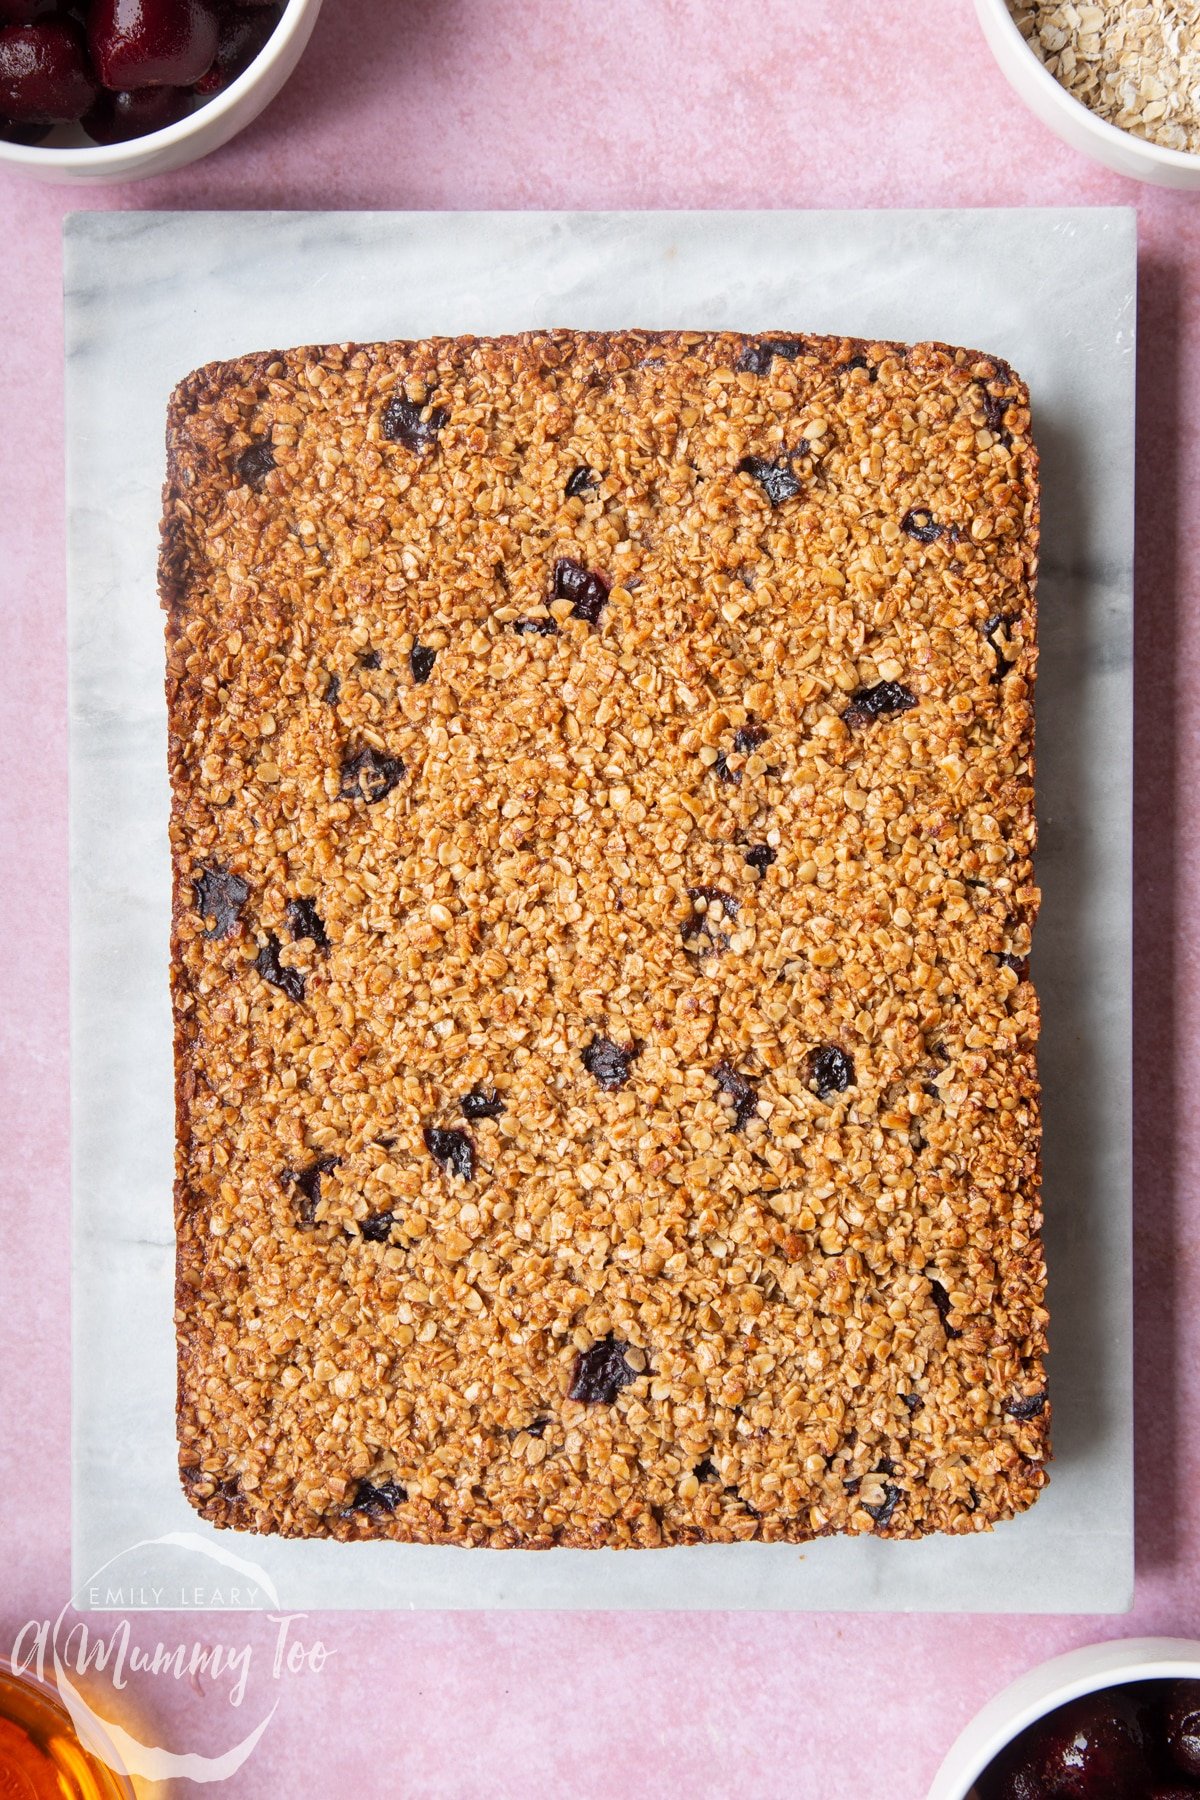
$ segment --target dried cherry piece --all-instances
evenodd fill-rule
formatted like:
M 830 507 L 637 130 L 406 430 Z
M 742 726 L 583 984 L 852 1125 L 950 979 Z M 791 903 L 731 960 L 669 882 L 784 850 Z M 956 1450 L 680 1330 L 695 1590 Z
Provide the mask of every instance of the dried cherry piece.
M 900 1399 L 911 1415 L 923 1405 L 921 1398 L 916 1393 L 900 1394 Z
M 638 1379 L 638 1372 L 629 1365 L 625 1357 L 626 1347 L 611 1334 L 578 1354 L 568 1395 L 569 1399 L 587 1404 L 612 1404 L 622 1389 Z
M 284 9 L 282 4 L 260 4 L 251 8 L 240 6 L 221 12 L 217 50 L 211 67 L 195 86 L 195 93 L 207 98 L 223 90 L 243 73 L 261 52 L 278 24 Z
M 11 26 L 0 30 L 0 114 L 18 126 L 77 120 L 86 113 L 96 97 L 96 85 L 88 68 L 83 36 L 74 22 L 68 19 L 51 19 L 41 23 Z
M 917 705 L 916 696 L 906 687 L 894 681 L 884 681 L 858 690 L 851 695 L 850 703 L 842 715 L 846 723 L 852 727 L 909 710 Z
M 572 603 L 572 616 L 596 625 L 609 595 L 610 583 L 603 575 L 590 570 L 573 558 L 559 558 L 555 564 L 552 583 L 552 599 L 569 599 Z
M 717 776 L 718 780 L 728 785 L 742 785 L 742 771 L 730 768 L 725 751 L 721 750 L 717 754 L 715 761 L 712 766 Z
M 380 651 L 372 648 L 360 653 L 357 658 L 358 666 L 366 670 L 378 670 L 382 664 L 382 655 Z
M 765 727 L 752 723 L 739 728 L 735 733 L 733 744 L 734 751 L 741 755 L 750 755 L 767 740 L 769 733 Z
M 774 461 L 748 455 L 737 464 L 737 472 L 751 475 L 762 489 L 772 508 L 776 508 L 802 492 L 802 485 L 791 469 L 790 457 L 784 456 Z
M 328 950 L 330 946 L 324 924 L 313 900 L 305 897 L 288 901 L 286 907 L 286 917 L 289 931 L 294 941 L 311 940 L 319 950 Z
M 181 1469 L 181 1478 L 190 1490 L 201 1486 L 212 1487 L 213 1493 L 201 1498 L 206 1502 L 219 1497 L 231 1503 L 238 1503 L 241 1498 L 240 1476 L 236 1474 L 220 1477 L 199 1468 Z M 23 1794 L 32 1790 L 21 1788 Z
M 885 1482 L 883 1500 L 877 1505 L 864 1504 L 863 1508 L 874 1520 L 876 1530 L 884 1530 L 889 1524 L 903 1495 L 903 1491 L 890 1482 Z M 877 1468 L 876 1473 L 891 1473 L 891 1466 Z
M 1173 1763 L 1183 1774 L 1200 1781 L 1200 1681 L 1177 1680 L 1170 1683 L 1166 1691 L 1163 1713 L 1166 1744 Z
M 394 1211 L 388 1210 L 363 1219 L 359 1225 L 360 1234 L 366 1242 L 387 1242 L 395 1222 Z
M 189 1489 L 201 1486 L 211 1486 L 221 1493 L 230 1483 L 230 1478 L 219 1479 L 212 1473 L 197 1467 L 185 1467 L 180 1470 L 181 1481 Z M 235 1476 L 232 1480 L 234 1487 L 239 1485 Z
M 712 914 L 707 913 L 698 917 L 694 915 L 681 926 L 681 934 L 685 953 L 701 962 L 710 957 L 718 956 L 730 947 L 730 937 L 728 933 L 718 928 L 714 921 L 718 916 L 715 908 Z
M 82 130 L 93 142 L 109 145 L 128 141 L 165 128 L 188 114 L 193 109 L 194 101 L 191 90 L 169 87 L 159 87 L 120 91 L 113 94 L 103 89 L 80 121 Z M 243 474 L 242 481 L 257 489 L 262 483 Z
M 552 1421 L 548 1416 L 539 1416 L 522 1428 L 530 1436 L 539 1440 L 543 1438 L 546 1430 Z
M 390 1479 L 378 1484 L 366 1479 L 359 1480 L 350 1510 L 364 1512 L 371 1515 L 393 1514 L 397 1506 L 407 1500 L 406 1490 Z
M 211 928 L 205 928 L 204 937 L 211 939 L 220 939 L 229 935 L 238 923 L 241 910 L 249 896 L 249 887 L 243 879 L 222 866 L 214 865 L 202 869 L 199 875 L 192 880 L 196 911 L 205 919 L 213 919 Z
M 581 465 L 574 470 L 566 483 L 565 496 L 569 498 L 584 496 L 598 486 L 602 478 L 598 472 L 589 466 Z
M 852 1057 L 835 1044 L 825 1044 L 815 1048 L 810 1054 L 808 1063 L 809 1083 L 820 1099 L 828 1100 L 833 1094 L 843 1092 L 856 1083 L 855 1067 Z
M 473 1142 L 466 1132 L 455 1128 L 425 1127 L 423 1132 L 424 1142 L 431 1155 L 448 1173 L 456 1175 L 465 1180 L 472 1180 L 475 1168 Z
M 305 995 L 305 979 L 301 971 L 282 965 L 280 958 L 280 942 L 273 933 L 268 933 L 266 941 L 261 947 L 255 961 L 255 968 L 265 981 L 277 987 L 295 1002 L 303 1001 Z
M 585 1069 L 605 1091 L 614 1091 L 625 1085 L 629 1078 L 632 1065 L 639 1053 L 638 1047 L 632 1043 L 622 1046 L 602 1035 L 596 1035 L 580 1054 Z
M 437 654 L 436 649 L 424 646 L 419 643 L 414 643 L 409 657 L 411 673 L 415 684 L 422 685 L 427 682 L 434 666 Z
M 713 905 L 720 906 L 722 918 L 731 921 L 736 921 L 740 910 L 740 901 L 734 896 L 710 884 L 687 888 L 688 894 L 694 905 L 702 900 L 705 904 L 706 916 L 711 917 L 711 909 Z
M 999 966 L 1004 966 L 1013 970 L 1021 981 L 1025 981 L 1029 979 L 1030 964 L 1028 958 L 1020 957 L 1008 952 L 995 953 Z
M 931 1297 L 944 1329 L 947 1339 L 956 1339 L 962 1336 L 961 1330 L 948 1322 L 952 1305 L 948 1291 L 940 1280 L 930 1277 Z
M 548 616 L 541 618 L 520 618 L 513 621 L 513 629 L 519 635 L 532 634 L 542 636 L 558 635 L 558 626 L 553 617 Z
M 276 467 L 273 444 L 268 438 L 256 439 L 240 453 L 234 466 L 241 483 L 257 491 L 261 491 L 267 475 Z
M 205 0 L 95 0 L 88 13 L 88 43 L 94 67 L 103 86 L 114 91 L 161 86 L 190 87 L 199 82 L 213 64 L 220 39 L 217 10 Z
M 1014 621 L 1003 614 L 993 614 L 984 623 L 981 629 L 997 659 L 992 679 L 996 681 L 1002 680 L 1006 672 L 1014 665 L 1012 659 L 1007 656 L 997 640 L 1001 631 L 1006 631 Z
M 321 1178 L 339 1166 L 340 1158 L 333 1156 L 323 1156 L 301 1171 L 285 1169 L 281 1178 L 284 1184 L 293 1188 L 297 1197 L 297 1215 L 301 1226 L 309 1227 L 314 1223 L 316 1210 L 321 1198 Z
M 839 372 L 846 373 L 862 369 L 868 372 L 869 381 L 873 383 L 878 380 L 878 371 L 862 353 L 857 353 L 838 366 Z
M 944 528 L 934 520 L 932 513 L 926 508 L 912 508 L 905 513 L 901 521 L 901 529 L 914 540 L 924 544 L 932 543 L 942 536 Z
M 755 869 L 760 876 L 764 875 L 766 871 L 777 859 L 777 850 L 766 844 L 751 846 L 744 851 L 744 860 L 746 864 Z
M 736 370 L 762 376 L 769 374 L 773 359 L 777 356 L 786 361 L 793 361 L 804 352 L 805 345 L 798 338 L 760 338 L 746 344 L 734 365 Z
M 1006 444 L 1011 444 L 1011 434 L 1004 423 L 1009 407 L 1016 402 L 1011 395 L 994 396 L 984 387 L 983 394 L 983 410 L 987 427 Z
M 1043 1412 L 1048 1398 L 1044 1391 L 1030 1396 L 1016 1396 L 1004 1402 L 1003 1411 L 1010 1416 L 1020 1421 L 1025 1421 L 1038 1416 Z
M 733 1131 L 740 1131 L 752 1117 L 756 1116 L 757 1100 L 756 1084 L 723 1059 L 712 1071 L 719 1090 L 733 1102 L 734 1110 Z
M 336 705 L 340 695 L 341 687 L 340 677 L 335 673 L 330 672 L 325 689 L 322 695 L 323 702 L 331 706 Z
M 469 1120 L 498 1118 L 506 1110 L 505 1103 L 495 1090 L 486 1090 L 477 1085 L 465 1095 L 462 1101 L 462 1113 Z
M 445 408 L 438 406 L 427 408 L 425 404 L 418 404 L 402 393 L 393 395 L 384 408 L 381 424 L 383 436 L 390 441 L 396 442 L 420 457 L 435 445 L 439 433 L 449 421 L 449 413 Z
M 405 775 L 405 766 L 402 759 L 379 753 L 372 746 L 365 746 L 344 759 L 342 766 L 339 800 L 360 799 L 370 806 L 376 804 L 386 797 Z

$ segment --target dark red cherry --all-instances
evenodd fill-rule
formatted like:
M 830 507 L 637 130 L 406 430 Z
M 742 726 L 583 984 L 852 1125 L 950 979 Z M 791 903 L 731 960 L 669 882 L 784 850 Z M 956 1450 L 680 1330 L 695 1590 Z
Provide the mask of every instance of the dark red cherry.
M 157 86 L 189 87 L 200 81 L 212 65 L 217 52 L 219 33 L 217 10 L 205 0 L 95 0 L 89 16 L 88 41 L 95 67 L 103 85 L 115 91 Z
M 1143 1800 L 1150 1778 L 1143 1727 L 1133 1698 L 1118 1688 L 1083 1696 L 1058 1709 L 1030 1733 L 1030 1753 L 1025 1764 L 1041 1784 L 1037 1791 L 1058 1800 Z
M 206 98 L 220 92 L 245 71 L 263 48 L 278 24 L 284 10 L 283 5 L 276 3 L 234 8 L 221 15 L 217 53 L 212 66 L 196 85 L 196 92 Z
M 0 114 L 18 125 L 76 120 L 91 106 L 96 86 L 88 70 L 82 34 L 69 20 L 52 20 L 44 23 L 0 29 Z
M 1171 1683 L 1167 1689 L 1163 1713 L 1166 1741 L 1172 1762 L 1184 1774 L 1193 1779 L 1200 1779 L 1200 1681 L 1177 1680 Z
M 175 88 L 157 87 L 111 93 L 104 91 L 100 93 L 95 104 L 81 119 L 82 129 L 94 143 L 109 145 L 130 140 L 164 128 L 187 114 L 195 104 L 191 91 Z
M 995 1766 L 980 1778 L 976 1788 L 982 1800 L 1045 1800 L 1047 1791 L 1041 1785 L 1035 1772 L 1021 1763 L 1011 1761 L 1012 1751 L 997 1771 Z

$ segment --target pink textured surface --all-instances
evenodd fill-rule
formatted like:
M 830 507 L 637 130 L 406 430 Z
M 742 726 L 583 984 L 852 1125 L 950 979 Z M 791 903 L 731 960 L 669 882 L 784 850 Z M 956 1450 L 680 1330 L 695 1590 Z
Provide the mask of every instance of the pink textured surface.
M 1200 973 L 1188 925 L 1200 899 L 1195 605 L 1200 577 L 1200 202 L 1112 177 L 1070 152 L 1026 114 L 991 64 L 967 0 L 880 0 L 868 9 L 822 0 L 613 0 L 590 6 L 563 0 L 327 0 L 310 51 L 284 95 L 252 129 L 208 161 L 146 185 L 98 192 L 44 189 L 0 174 L 0 318 L 4 323 L 0 500 L 0 1085 L 4 1166 L 0 1190 L 0 1350 L 4 1371 L 4 1429 L 0 1437 L 0 1652 L 24 1619 L 56 1612 L 68 1589 L 68 1262 L 67 909 L 60 221 L 74 207 L 245 207 L 536 208 L 1137 204 L 1141 238 L 1139 450 L 1137 984 L 1138 1593 L 1129 1620 L 861 1616 L 327 1615 L 318 1632 L 337 1652 L 323 1674 L 285 1684 L 275 1722 L 231 1789 L 246 1800 L 286 1794 L 599 1796 L 740 1795 L 832 1800 L 874 1792 L 919 1800 L 951 1737 L 988 1696 L 1030 1663 L 1079 1643 L 1127 1632 L 1193 1635 L 1200 1625 L 1200 1229 L 1192 1199 L 1200 1096 Z

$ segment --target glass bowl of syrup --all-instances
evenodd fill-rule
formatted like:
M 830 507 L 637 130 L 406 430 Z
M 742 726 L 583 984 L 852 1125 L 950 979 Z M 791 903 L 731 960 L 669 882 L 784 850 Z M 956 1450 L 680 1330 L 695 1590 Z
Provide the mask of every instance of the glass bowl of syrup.
M 63 1702 L 54 1687 L 28 1673 L 19 1673 L 0 1659 L 0 1800 L 134 1800 L 136 1790 L 122 1770 L 117 1752 L 105 1741 L 103 1758 L 82 1743 Z M 103 1735 L 97 1725 L 88 1732 L 99 1744 Z

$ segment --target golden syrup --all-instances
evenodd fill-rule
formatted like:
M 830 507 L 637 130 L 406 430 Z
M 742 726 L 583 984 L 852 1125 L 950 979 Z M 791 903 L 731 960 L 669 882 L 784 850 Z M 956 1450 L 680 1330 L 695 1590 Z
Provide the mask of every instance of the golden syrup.
M 125 1777 L 116 1774 L 81 1745 L 67 1712 L 53 1689 L 32 1677 L 18 1675 L 0 1664 L 0 1800 L 128 1800 L 135 1792 Z

